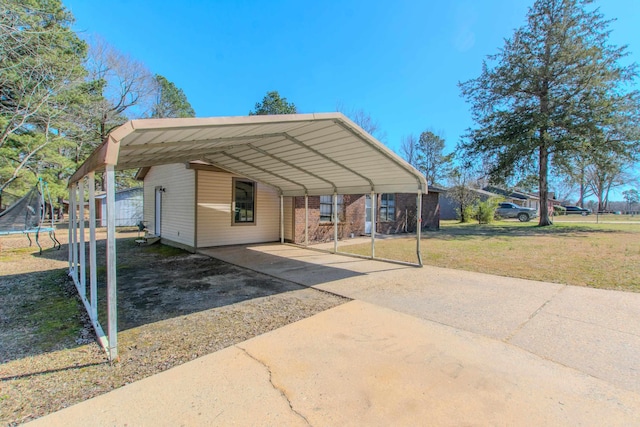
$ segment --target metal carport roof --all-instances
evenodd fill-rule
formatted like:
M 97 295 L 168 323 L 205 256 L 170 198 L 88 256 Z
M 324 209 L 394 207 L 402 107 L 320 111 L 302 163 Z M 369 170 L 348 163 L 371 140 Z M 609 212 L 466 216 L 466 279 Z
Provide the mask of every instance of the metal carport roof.
M 115 220 L 115 170 L 149 167 L 164 164 L 203 161 L 237 174 L 274 187 L 280 192 L 280 220 L 281 242 L 284 242 L 283 196 L 305 196 L 305 207 L 309 196 L 333 194 L 334 212 L 337 212 L 337 194 L 354 194 L 371 193 L 373 202 L 375 193 L 417 193 L 417 219 L 421 221 L 422 194 L 427 192 L 427 184 L 423 175 L 350 120 L 340 113 L 202 118 L 175 118 L 132 120 L 115 129 L 70 178 L 69 241 L 69 274 L 73 279 L 99 340 L 113 361 L 118 358 Z M 107 239 L 106 257 L 107 305 L 107 335 L 98 319 L 96 248 L 95 172 L 105 170 Z M 89 202 L 89 246 L 85 245 L 85 220 L 84 202 L 87 190 Z M 333 217 L 334 227 L 334 252 L 337 253 L 338 217 L 336 213 Z M 416 253 L 420 266 L 420 225 L 416 231 Z M 375 232 L 371 232 L 371 259 L 375 259 Z M 375 204 L 371 204 L 372 222 L 375 223 Z M 308 232 L 307 218 L 304 225 Z
M 118 170 L 200 160 L 274 187 L 284 196 L 370 193 L 427 193 L 427 184 L 423 175 L 341 113 L 274 115 L 204 118 L 176 118 L 132 120 L 112 131 L 102 144 L 73 175 L 70 182 L 75 183 L 90 172 L 103 170 L 106 165 L 112 165 Z

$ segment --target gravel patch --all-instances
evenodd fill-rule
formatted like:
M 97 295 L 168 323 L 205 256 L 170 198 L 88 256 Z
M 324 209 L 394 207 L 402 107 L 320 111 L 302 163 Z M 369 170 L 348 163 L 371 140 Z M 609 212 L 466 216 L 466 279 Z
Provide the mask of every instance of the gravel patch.
M 230 265 L 215 259 L 174 250 L 160 245 L 140 248 L 133 243 L 136 233 L 121 233 L 118 242 L 118 259 L 121 266 L 118 272 L 119 302 L 119 363 L 109 364 L 103 349 L 97 343 L 72 283 L 66 276 L 67 261 L 66 234 L 58 237 L 63 243 L 62 250 L 56 251 L 46 247 L 41 257 L 21 235 L 3 238 L 0 250 L 0 425 L 13 426 L 42 416 L 205 355 L 241 342 L 344 303 L 347 299 Z M 99 242 L 98 261 L 104 252 L 104 242 Z

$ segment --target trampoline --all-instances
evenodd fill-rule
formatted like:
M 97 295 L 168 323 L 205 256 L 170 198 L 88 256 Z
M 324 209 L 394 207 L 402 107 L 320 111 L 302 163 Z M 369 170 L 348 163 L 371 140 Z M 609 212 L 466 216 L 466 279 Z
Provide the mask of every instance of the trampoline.
M 4 211 L 0 213 L 0 236 L 6 235 L 25 234 L 29 242 L 29 246 L 32 246 L 31 234 L 35 236 L 35 241 L 39 249 L 39 254 L 42 254 L 42 248 L 39 239 L 41 233 L 48 233 L 54 248 L 59 250 L 61 246 L 55 235 L 55 226 L 53 212 L 50 216 L 50 223 L 47 219 L 47 214 L 45 192 L 48 197 L 49 204 L 51 207 L 51 200 L 46 183 L 40 179 L 38 183 L 24 196 Z

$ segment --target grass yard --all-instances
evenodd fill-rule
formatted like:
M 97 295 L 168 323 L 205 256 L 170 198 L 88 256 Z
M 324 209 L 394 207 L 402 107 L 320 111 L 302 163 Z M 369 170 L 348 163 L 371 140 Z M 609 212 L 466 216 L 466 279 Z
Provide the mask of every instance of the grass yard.
M 640 223 L 603 223 L 570 221 L 566 222 L 557 221 L 552 227 L 538 227 L 535 222 L 525 223 L 502 221 L 490 225 L 460 224 L 451 221 L 442 221 L 440 231 L 424 233 L 422 244 L 423 262 L 428 265 L 494 274 L 498 275 L 592 287 L 640 292 Z M 415 238 L 376 240 L 376 257 L 415 262 Z M 342 245 L 340 251 L 370 256 L 370 244 Z

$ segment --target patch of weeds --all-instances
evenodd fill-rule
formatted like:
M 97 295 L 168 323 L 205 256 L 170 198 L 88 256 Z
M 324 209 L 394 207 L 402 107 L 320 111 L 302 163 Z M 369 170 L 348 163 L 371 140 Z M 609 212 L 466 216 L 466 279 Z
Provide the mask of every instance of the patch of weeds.
M 144 248 L 145 252 L 156 254 L 163 257 L 169 257 L 173 256 L 184 255 L 188 252 L 182 249 L 167 245 L 160 244 L 156 244 Z
M 27 247 L 17 248 L 3 249 L 0 253 L 0 261 L 7 262 L 20 257 L 24 255 L 33 254 L 38 252 L 37 246 L 35 247 Z
M 81 317 L 82 307 L 73 284 L 68 279 L 65 270 L 57 270 L 46 275 L 38 284 L 38 289 L 39 298 L 22 303 L 22 311 L 24 315 L 24 321 L 34 328 L 33 340 L 32 345 L 43 351 L 50 351 L 61 345 L 67 345 L 72 344 L 79 334 L 83 326 Z

